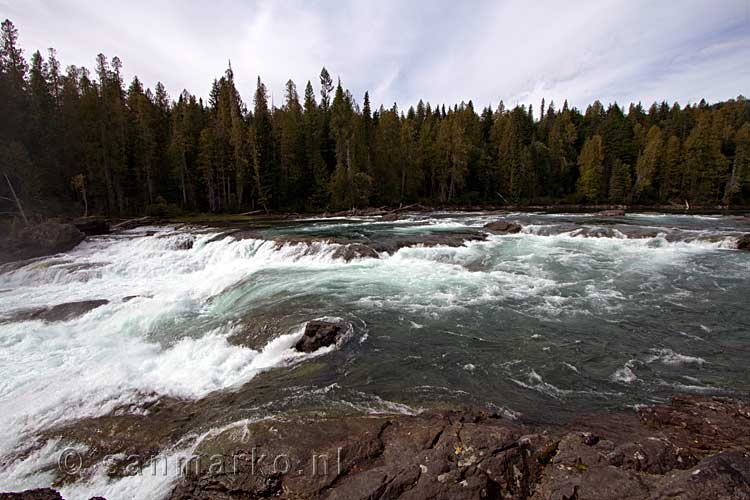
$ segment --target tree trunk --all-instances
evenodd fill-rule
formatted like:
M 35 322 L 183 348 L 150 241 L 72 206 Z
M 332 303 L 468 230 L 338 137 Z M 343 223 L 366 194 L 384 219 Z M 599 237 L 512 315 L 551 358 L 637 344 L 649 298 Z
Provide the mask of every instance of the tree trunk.
M 3 174 L 8 184 L 10 190 L 19 212 L 21 215 L 25 223 L 28 223 L 28 220 L 26 216 L 21 203 L 13 187 L 11 182 L 6 173 Z

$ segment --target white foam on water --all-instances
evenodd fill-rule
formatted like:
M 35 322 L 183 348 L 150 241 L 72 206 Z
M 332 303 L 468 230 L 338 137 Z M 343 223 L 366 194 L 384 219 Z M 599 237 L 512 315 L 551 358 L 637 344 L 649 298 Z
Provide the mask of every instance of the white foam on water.
M 670 349 L 650 349 L 654 354 L 645 359 L 647 363 L 660 362 L 666 365 L 680 366 L 685 365 L 693 365 L 702 366 L 706 362 L 703 358 L 685 355 L 677 353 Z
M 527 389 L 533 390 L 555 399 L 560 399 L 567 393 L 572 392 L 570 391 L 562 390 L 554 385 L 543 380 L 543 379 L 535 370 L 531 369 L 526 373 L 527 381 L 524 381 L 511 377 L 510 380 L 520 386 Z
M 270 265 L 322 266 L 341 263 L 332 257 L 337 247 L 325 244 L 279 246 L 266 241 L 225 238 L 209 242 L 214 234 L 187 235 L 171 228 L 161 228 L 154 236 L 131 232 L 125 236 L 91 239 L 65 255 L 39 261 L 0 275 L 0 288 L 7 289 L 0 304 L 0 315 L 27 308 L 84 300 L 106 299 L 110 302 L 72 320 L 47 323 L 40 321 L 7 322 L 0 325 L 0 420 L 4 430 L 0 439 L 0 457 L 28 445 L 29 438 L 39 431 L 72 420 L 109 413 L 124 405 L 137 405 L 162 395 L 196 399 L 213 391 L 231 389 L 253 378 L 259 371 L 296 362 L 310 356 L 290 349 L 301 334 L 301 330 L 276 338 L 259 351 L 228 343 L 227 338 L 236 328 L 230 324 L 197 331 L 189 328 L 193 322 L 199 323 L 208 299 L 240 280 Z M 89 271 L 85 264 L 96 265 L 96 275 L 79 280 L 78 274 Z M 0 474 L 7 478 L 20 472 L 11 463 Z M 54 270 L 62 259 L 78 265 Z M 186 238 L 194 238 L 192 249 L 183 249 Z M 43 485 L 49 485 L 48 477 L 38 473 Z M 124 303 L 121 298 L 134 295 L 141 296 Z M 332 347 L 311 355 L 327 353 Z
M 621 368 L 618 369 L 612 374 L 611 379 L 612 381 L 627 384 L 631 384 L 637 380 L 638 378 L 633 369 L 634 365 L 638 360 L 631 359 Z

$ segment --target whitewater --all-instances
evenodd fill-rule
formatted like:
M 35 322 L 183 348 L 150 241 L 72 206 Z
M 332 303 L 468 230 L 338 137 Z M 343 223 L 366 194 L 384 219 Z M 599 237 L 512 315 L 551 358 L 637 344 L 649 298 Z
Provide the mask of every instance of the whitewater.
M 180 224 L 146 227 L 87 239 L 71 252 L 0 267 L 0 462 L 0 491 L 49 486 L 55 479 L 53 468 L 61 449 L 82 444 L 44 438 L 46 432 L 86 418 L 148 411 L 149 404 L 166 397 L 190 403 L 234 391 L 249 398 L 226 410 L 226 417 L 195 428 L 162 453 L 169 456 L 187 455 L 205 433 L 236 422 L 278 416 L 290 411 L 415 413 L 435 405 L 484 407 L 510 418 L 552 421 L 602 409 L 622 408 L 663 401 L 676 392 L 746 396 L 750 388 L 747 363 L 750 328 L 750 253 L 735 250 L 737 238 L 750 231 L 750 219 L 733 217 L 638 214 L 606 219 L 584 214 L 491 214 L 447 212 L 405 215 L 389 223 L 378 217 L 287 220 L 261 226 L 248 238 L 223 228 Z M 109 478 L 104 470 L 94 470 L 87 477 L 59 486 L 66 499 L 86 498 L 106 491 L 108 498 L 157 498 L 168 494 L 171 478 Z M 522 232 L 453 244 L 412 244 L 377 251 L 378 257 L 343 258 L 342 246 L 482 230 L 482 225 L 500 218 L 522 224 Z M 345 343 L 305 355 L 292 349 L 307 321 L 323 317 L 343 318 L 355 326 Z M 102 301 L 79 316 L 55 321 L 23 316 L 20 312 L 80 301 Z

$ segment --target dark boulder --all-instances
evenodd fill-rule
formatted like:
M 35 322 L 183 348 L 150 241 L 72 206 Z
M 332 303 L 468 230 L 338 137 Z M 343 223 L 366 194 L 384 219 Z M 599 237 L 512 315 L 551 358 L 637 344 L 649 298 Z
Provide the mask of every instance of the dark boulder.
M 73 223 L 78 230 L 88 236 L 107 234 L 110 232 L 110 224 L 108 220 L 97 217 L 85 217 L 87 218 L 76 219 Z
M 79 244 L 86 236 L 72 224 L 64 224 L 47 222 L 39 224 L 25 226 L 14 233 L 0 238 L 0 262 L 5 262 L 35 258 L 69 251 Z
M 334 344 L 347 333 L 351 330 L 352 325 L 346 321 L 312 320 L 307 323 L 303 336 L 295 345 L 295 349 L 300 352 L 311 353 L 316 351 L 321 348 L 329 346 Z
M 687 500 L 722 499 L 750 499 L 750 453 L 739 451 L 725 451 L 716 455 L 705 458 L 695 467 L 689 470 L 683 470 L 670 474 L 657 488 L 651 498 L 677 498 Z
M 356 259 L 370 258 L 379 259 L 379 254 L 374 249 L 366 245 L 357 243 L 352 243 L 354 244 L 342 245 L 336 250 L 333 255 L 334 258 L 341 258 L 347 262 Z
M 0 500 L 63 500 L 63 498 L 58 491 L 48 488 L 41 488 L 39 489 L 35 489 L 14 493 L 0 493 Z
M 381 219 L 383 221 L 387 222 L 398 221 L 400 218 L 398 214 L 396 213 L 388 213 L 384 215 L 383 215 Z
M 737 249 L 741 250 L 750 251 L 750 234 L 745 234 L 738 239 L 737 245 Z
M 496 234 L 514 234 L 520 232 L 522 228 L 522 226 L 516 223 L 501 220 L 489 223 L 482 227 L 490 232 Z
M 69 321 L 103 305 L 108 304 L 108 300 L 101 299 L 99 300 L 92 300 L 72 302 L 60 304 L 53 306 L 24 309 L 10 313 L 10 316 L 4 321 L 9 321 L 13 322 L 39 320 L 47 322 Z
M 626 215 L 625 211 L 620 209 L 616 209 L 612 210 L 606 210 L 597 212 L 594 214 L 595 216 L 608 217 L 621 217 Z

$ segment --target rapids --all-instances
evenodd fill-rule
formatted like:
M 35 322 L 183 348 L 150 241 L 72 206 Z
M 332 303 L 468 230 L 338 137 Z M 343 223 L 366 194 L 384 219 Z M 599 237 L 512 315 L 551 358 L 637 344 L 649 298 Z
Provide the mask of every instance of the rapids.
M 252 395 L 252 381 L 262 373 L 278 387 L 228 411 L 228 421 L 213 422 L 218 427 L 242 418 L 253 419 L 304 409 L 331 412 L 416 412 L 431 406 L 469 406 L 487 408 L 507 417 L 549 422 L 595 411 L 663 401 L 677 391 L 746 397 L 750 389 L 747 362 L 750 351 L 750 253 L 733 250 L 738 236 L 750 232 L 750 218 L 643 214 L 598 219 L 594 215 L 516 213 L 502 216 L 525 226 L 520 234 L 491 236 L 459 246 L 410 246 L 347 262 L 335 254 L 342 241 L 364 243 L 416 235 L 477 229 L 500 216 L 450 212 L 407 216 L 391 223 L 372 217 L 300 220 L 259 228 L 260 238 L 237 239 L 217 228 L 176 225 L 143 228 L 89 239 L 68 253 L 0 268 L 0 467 L 0 490 L 50 485 L 49 465 L 63 444 L 51 441 L 29 453 L 23 452 L 42 431 L 74 420 L 121 411 L 139 412 L 145 403 L 166 396 L 191 401 L 244 387 Z M 74 499 L 109 492 L 108 498 L 157 497 L 169 491 L 164 481 L 111 480 L 97 474 L 83 482 L 67 484 L 61 491 Z M 354 323 L 353 337 L 339 347 L 307 355 L 292 350 L 307 320 L 326 316 L 342 317 Z M 102 299 L 109 302 L 68 321 L 16 320 L 13 314 L 24 309 Z M 256 345 L 242 340 L 248 328 L 270 325 L 275 333 Z M 264 239 L 291 235 L 311 237 L 306 243 L 278 243 Z M 196 442 L 194 437 L 163 453 L 183 454 Z

